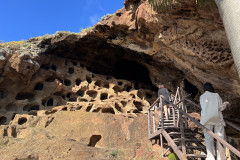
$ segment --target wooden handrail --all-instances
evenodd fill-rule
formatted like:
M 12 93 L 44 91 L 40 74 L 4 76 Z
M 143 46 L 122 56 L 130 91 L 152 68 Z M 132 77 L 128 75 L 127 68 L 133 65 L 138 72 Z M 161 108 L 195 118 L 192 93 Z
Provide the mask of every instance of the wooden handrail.
M 160 97 L 158 97 L 156 101 L 149 107 L 149 110 L 154 107 L 156 103 L 160 100 Z
M 179 101 L 175 104 L 172 102 L 171 102 L 163 96 L 158 97 L 156 101 L 150 106 L 148 110 L 149 136 L 151 135 L 152 124 L 151 125 L 151 111 L 154 114 L 156 108 L 152 109 L 158 102 L 160 102 L 158 107 L 157 108 L 157 109 L 161 109 L 161 130 L 156 131 L 154 126 L 153 133 L 154 134 L 160 131 L 161 131 L 160 134 L 161 145 L 163 148 L 162 140 L 162 136 L 163 134 L 166 139 L 169 139 L 169 136 L 164 129 L 163 112 L 163 107 L 161 104 L 162 100 L 164 100 L 168 102 L 173 108 L 173 109 L 177 110 L 180 115 L 184 115 L 186 120 L 187 117 L 189 119 L 200 128 L 202 129 L 215 139 L 217 140 L 217 142 L 220 152 L 220 156 L 222 160 L 225 156 L 224 150 L 222 146 L 223 145 L 226 147 L 233 153 L 237 156 L 240 157 L 240 153 L 237 149 L 232 146 L 227 142 L 218 136 L 203 125 L 198 121 L 185 112 L 185 109 L 177 106 L 178 105 L 182 103 L 184 105 L 181 107 L 185 107 L 184 102 L 188 102 L 195 106 L 196 107 L 201 109 L 200 105 L 197 104 L 190 100 L 186 98 L 184 98 L 181 100 L 180 101 L 180 97 L 177 93 L 174 101 L 175 103 L 177 99 Z M 173 144 L 171 144 L 172 148 L 174 148 L 174 151 L 179 153 L 176 153 L 180 159 L 185 159 L 187 155 L 186 154 L 186 148 L 183 146 L 181 147 L 183 151 L 182 153 L 180 150 L 175 149 L 177 147 Z M 225 120 L 225 123 L 239 131 L 240 131 L 240 127 L 231 122 L 227 120 Z M 182 120 L 180 117 L 180 130 L 184 129 L 183 128 Z M 184 139 L 184 135 L 182 134 L 181 133 L 181 138 Z M 155 123 L 155 120 L 153 116 L 153 123 Z M 184 141 L 182 141 L 182 142 L 184 146 Z
M 240 127 L 229 121 L 225 119 L 224 118 L 225 123 L 235 129 L 239 131 L 240 131 Z M 200 110 L 201 108 L 201 106 L 200 105 L 195 103 L 188 99 L 184 98 L 184 100 L 199 108 Z
M 202 130 L 207 132 L 207 133 L 218 141 L 225 146 L 235 154 L 239 157 L 240 157 L 240 152 L 228 143 L 221 138 L 219 137 L 214 133 L 207 128 L 203 125 L 188 114 L 184 112 L 181 108 L 179 108 L 174 104 L 166 99 L 164 96 L 160 96 L 161 98 L 165 100 L 170 104 L 176 109 L 180 112 L 187 117 L 198 126 L 198 127 L 204 129 Z

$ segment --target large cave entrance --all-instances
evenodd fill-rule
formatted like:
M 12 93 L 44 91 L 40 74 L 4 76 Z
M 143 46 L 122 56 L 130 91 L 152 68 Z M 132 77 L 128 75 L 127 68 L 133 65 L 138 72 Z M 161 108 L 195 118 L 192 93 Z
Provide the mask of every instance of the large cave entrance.
M 99 61 L 97 60 L 90 62 L 92 63 L 85 64 L 88 70 L 94 73 L 99 74 L 110 76 L 111 76 L 117 79 L 122 79 L 130 81 L 134 83 L 134 88 L 137 89 L 146 89 L 151 90 L 155 92 L 157 92 L 157 87 L 153 85 L 151 80 L 149 76 L 149 71 L 144 65 L 140 64 L 136 61 L 126 59 L 116 58 L 112 57 L 114 58 L 110 60 L 112 62 L 107 65 L 103 65 L 105 64 L 109 62 L 102 62 L 103 64 L 99 63 Z

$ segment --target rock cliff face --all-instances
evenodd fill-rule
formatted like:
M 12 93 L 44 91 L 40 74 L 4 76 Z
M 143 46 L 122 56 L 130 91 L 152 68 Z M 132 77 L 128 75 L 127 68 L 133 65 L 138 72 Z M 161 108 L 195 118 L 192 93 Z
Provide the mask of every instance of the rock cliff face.
M 102 159 L 110 158 L 108 145 L 119 149 L 119 156 L 126 158 L 139 158 L 143 155 L 135 151 L 140 148 L 145 151 L 149 151 L 147 139 L 146 112 L 150 104 L 156 99 L 157 93 L 156 84 L 163 83 L 174 93 L 176 87 L 180 86 L 183 95 L 192 93 L 191 98 L 197 100 L 202 90 L 202 84 L 207 81 L 212 83 L 223 99 L 232 102 L 231 108 L 225 112 L 225 117 L 239 122 L 240 85 L 223 27 L 216 7 L 195 8 L 194 2 L 185 1 L 180 8 L 170 10 L 165 13 L 158 14 L 153 11 L 146 0 L 126 0 L 124 8 L 117 11 L 114 15 L 105 17 L 92 28 L 77 34 L 73 33 L 59 32 L 53 35 L 33 38 L 21 43 L 0 44 L 0 122 L 1 128 L 0 133 L 2 145 L 1 154 L 8 158 L 11 153 L 11 159 L 17 158 L 48 159 L 55 154 L 57 158 L 64 159 L 68 156 L 83 156 L 87 159 L 92 156 L 92 160 L 98 156 Z M 25 154 L 31 148 L 27 147 L 14 154 L 11 147 L 16 149 L 24 146 L 38 144 L 33 149 L 33 153 Z M 130 153 L 125 153 L 124 149 L 128 150 L 131 146 L 133 141 L 139 142 Z M 40 144 L 40 138 L 46 139 L 47 145 Z M 82 125 L 82 130 L 74 130 L 78 125 Z M 31 142 L 31 138 L 36 134 L 35 143 Z M 62 124 L 67 127 L 64 131 L 60 130 Z M 62 157 L 53 150 L 57 150 L 63 153 Z M 147 153 L 148 158 L 156 153 Z M 84 155 L 83 151 L 88 150 L 89 154 Z M 115 130 L 110 133 L 102 130 Z M 134 122 L 138 127 L 132 128 Z M 146 138 L 141 141 L 140 135 Z M 106 139 L 109 134 L 111 141 Z M 64 146 L 61 150 L 57 145 Z M 80 147 L 82 151 L 75 151 Z M 86 112 L 99 112 L 97 113 L 84 113 Z M 113 121 L 117 123 L 114 127 Z

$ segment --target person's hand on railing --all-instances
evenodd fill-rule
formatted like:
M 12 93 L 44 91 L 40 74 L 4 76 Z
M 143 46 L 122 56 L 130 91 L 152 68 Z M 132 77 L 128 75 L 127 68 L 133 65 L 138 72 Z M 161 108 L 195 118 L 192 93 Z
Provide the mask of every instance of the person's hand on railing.
M 223 102 L 227 105 L 225 106 L 228 107 L 230 106 L 230 103 L 228 102 Z

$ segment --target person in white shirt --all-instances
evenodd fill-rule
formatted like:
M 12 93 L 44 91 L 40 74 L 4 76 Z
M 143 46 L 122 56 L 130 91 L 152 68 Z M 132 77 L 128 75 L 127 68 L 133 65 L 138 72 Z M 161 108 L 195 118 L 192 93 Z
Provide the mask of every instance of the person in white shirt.
M 224 134 L 225 136 L 224 129 L 225 123 L 223 119 L 222 111 L 230 104 L 227 102 L 222 103 L 222 100 L 218 93 L 214 93 L 214 89 L 212 85 L 212 84 L 208 82 L 204 84 L 203 88 L 205 92 L 200 96 L 201 112 L 201 118 L 200 123 L 212 131 L 221 138 L 224 139 Z M 215 160 L 214 155 L 215 146 L 214 145 L 214 139 L 206 132 L 204 132 L 206 146 L 207 152 L 207 156 L 206 160 Z M 221 160 L 220 155 L 220 153 L 217 145 L 217 160 Z

